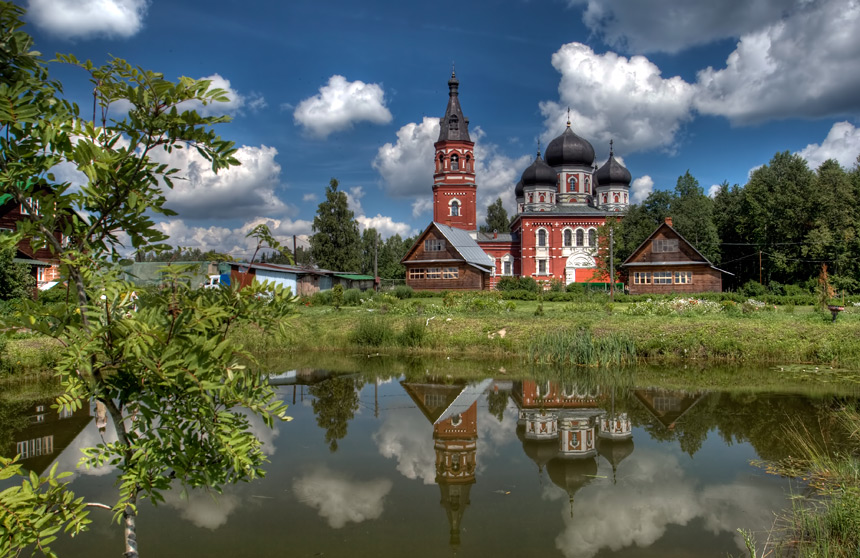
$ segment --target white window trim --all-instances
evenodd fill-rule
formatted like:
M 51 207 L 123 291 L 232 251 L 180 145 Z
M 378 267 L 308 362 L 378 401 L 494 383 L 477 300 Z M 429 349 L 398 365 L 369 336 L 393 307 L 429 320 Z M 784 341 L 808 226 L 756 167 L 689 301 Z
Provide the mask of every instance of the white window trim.
M 461 216 L 462 214 L 463 205 L 461 201 L 457 198 L 453 198 L 448 202 L 449 212 L 449 216 L 455 216 L 452 212 L 454 203 L 456 203 L 458 207 L 458 213 L 456 216 Z
M 550 238 L 549 231 L 544 227 L 540 227 L 535 230 L 535 246 L 539 248 L 548 248 L 550 245 Z M 543 246 L 539 242 L 540 238 L 540 231 L 544 231 L 546 238 L 546 242 Z

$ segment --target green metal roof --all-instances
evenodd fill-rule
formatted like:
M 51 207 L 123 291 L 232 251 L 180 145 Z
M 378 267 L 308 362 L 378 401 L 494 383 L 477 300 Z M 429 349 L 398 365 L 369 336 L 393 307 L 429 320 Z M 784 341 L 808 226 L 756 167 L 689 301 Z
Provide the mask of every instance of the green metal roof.
M 347 274 L 334 274 L 335 277 L 346 279 L 359 281 L 364 280 L 374 280 L 374 277 L 369 275 Z

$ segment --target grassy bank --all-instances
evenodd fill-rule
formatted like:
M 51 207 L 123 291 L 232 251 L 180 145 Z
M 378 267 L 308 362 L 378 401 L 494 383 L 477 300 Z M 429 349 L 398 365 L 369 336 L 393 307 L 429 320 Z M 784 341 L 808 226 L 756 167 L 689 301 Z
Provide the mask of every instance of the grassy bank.
M 615 347 L 621 361 L 664 363 L 751 363 L 780 365 L 804 363 L 821 366 L 860 368 L 860 310 L 851 306 L 832 324 L 830 316 L 810 307 L 768 308 L 746 312 L 738 307 L 710 314 L 684 310 L 658 314 L 638 312 L 634 304 L 615 305 L 587 302 L 492 301 L 488 304 L 445 304 L 441 299 L 393 300 L 359 307 L 301 306 L 297 314 L 289 320 L 286 339 L 268 341 L 253 332 L 244 332 L 255 353 L 325 351 L 423 355 L 432 354 L 446 357 L 513 358 L 536 362 L 547 362 L 568 357 L 571 364 L 596 364 L 570 357 L 570 350 L 577 343 L 565 342 L 564 337 L 587 336 L 592 344 L 583 351 L 598 350 L 598 345 Z

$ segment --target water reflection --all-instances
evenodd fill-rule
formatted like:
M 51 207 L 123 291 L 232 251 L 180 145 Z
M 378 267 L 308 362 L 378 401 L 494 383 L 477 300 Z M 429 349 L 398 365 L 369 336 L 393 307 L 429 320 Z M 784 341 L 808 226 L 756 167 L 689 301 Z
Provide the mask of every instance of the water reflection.
M 785 506 L 787 483 L 749 466 L 749 459 L 783 457 L 788 450 L 778 434 L 789 419 L 810 425 L 810 435 L 826 437 L 830 448 L 843 449 L 845 442 L 828 427 L 843 399 L 761 394 L 736 395 L 701 391 L 674 391 L 539 380 L 487 380 L 471 383 L 422 375 L 376 379 L 366 375 L 335 376 L 311 370 L 285 374 L 281 393 L 295 419 L 272 432 L 255 423 L 255 432 L 266 436 L 264 449 L 271 460 L 265 480 L 225 488 L 223 495 L 194 490 L 184 499 L 177 491 L 166 493 L 166 506 L 144 510 L 139 530 L 150 554 L 239 556 L 253 547 L 255 556 L 278 556 L 289 542 L 291 556 L 348 555 L 402 556 L 405 544 L 413 558 L 444 555 L 553 556 L 583 558 L 614 553 L 664 555 L 726 556 L 744 549 L 736 528 L 765 531 L 773 525 L 773 513 Z M 25 408 L 26 425 L 7 431 L 7 454 L 27 444 L 25 465 L 41 472 L 58 460 L 61 469 L 75 468 L 81 448 L 114 438 L 111 425 L 99 433 L 96 407 L 65 417 L 50 415 L 50 400 Z M 59 543 L 60 554 L 114 556 L 118 534 L 107 515 L 99 535 Z M 112 469 L 80 471 L 72 487 L 94 501 L 110 501 L 114 493 Z

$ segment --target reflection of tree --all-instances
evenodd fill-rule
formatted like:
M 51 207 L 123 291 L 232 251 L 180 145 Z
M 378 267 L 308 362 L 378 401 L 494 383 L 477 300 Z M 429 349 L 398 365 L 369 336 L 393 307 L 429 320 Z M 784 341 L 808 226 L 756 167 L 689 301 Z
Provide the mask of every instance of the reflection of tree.
M 352 376 L 336 376 L 310 387 L 309 392 L 314 398 L 312 406 L 317 418 L 317 425 L 326 430 L 325 439 L 333 453 L 337 450 L 337 441 L 346 436 L 348 423 L 353 417 L 359 406 L 358 390 L 361 386 L 358 380 Z
M 489 412 L 501 422 L 502 422 L 504 414 L 509 398 L 509 391 L 498 391 L 490 390 L 488 393 L 488 400 Z

